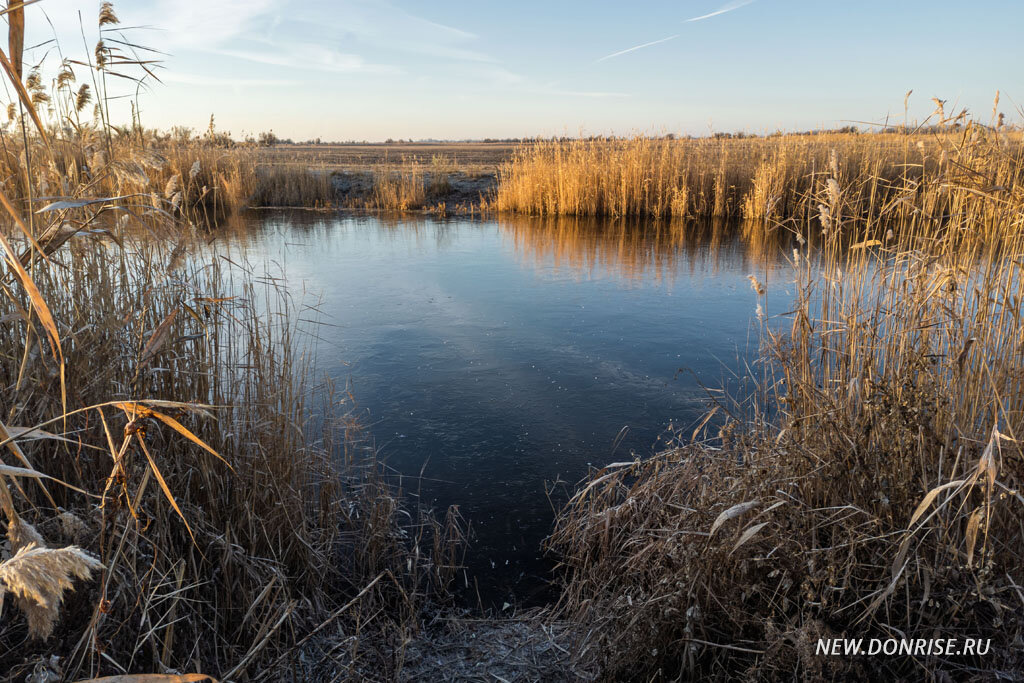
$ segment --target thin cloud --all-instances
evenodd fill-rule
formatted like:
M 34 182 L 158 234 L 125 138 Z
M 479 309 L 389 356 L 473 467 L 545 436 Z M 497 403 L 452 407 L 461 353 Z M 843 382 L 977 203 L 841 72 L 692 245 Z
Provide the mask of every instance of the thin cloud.
M 275 79 L 254 79 L 227 77 L 214 77 L 195 74 L 171 72 L 161 74 L 161 80 L 165 82 L 178 83 L 192 85 L 218 87 L 230 86 L 241 87 L 288 87 L 296 85 L 294 81 Z
M 679 37 L 679 33 L 665 38 L 653 41 L 639 45 L 613 53 L 600 58 L 594 61 L 597 63 L 614 58 L 642 49 L 670 41 Z
M 756 0 L 735 0 L 722 6 L 716 10 L 707 14 L 691 18 L 686 20 L 686 23 L 701 21 L 730 12 L 753 3 Z
M 163 39 L 172 48 L 198 48 L 226 43 L 234 38 L 248 34 L 269 20 L 273 19 L 275 14 L 281 11 L 280 3 L 270 0 L 220 0 L 216 3 L 205 0 L 159 0 L 150 7 L 141 7 L 133 15 L 132 23 L 140 23 L 159 27 L 164 33 Z
M 627 93 L 599 91 L 553 90 L 537 91 L 553 96 L 557 96 L 600 99 L 609 98 L 627 98 L 631 96 Z
M 239 49 L 217 48 L 208 51 L 219 55 L 258 63 L 291 68 L 297 70 L 313 70 L 344 73 L 400 73 L 401 69 L 390 65 L 368 63 L 359 55 L 343 53 L 321 45 L 307 45 L 292 43 L 266 41 L 267 49 Z
M 389 2 L 378 0 L 331 0 L 331 2 L 308 1 L 288 15 L 287 20 L 301 27 L 302 35 L 308 39 L 328 43 L 340 37 L 355 44 L 361 44 L 393 52 L 397 51 L 459 61 L 493 63 L 498 61 L 479 49 L 480 37 L 469 31 L 432 21 L 399 8 Z M 329 16 L 342 16 L 343 21 L 324 21 Z

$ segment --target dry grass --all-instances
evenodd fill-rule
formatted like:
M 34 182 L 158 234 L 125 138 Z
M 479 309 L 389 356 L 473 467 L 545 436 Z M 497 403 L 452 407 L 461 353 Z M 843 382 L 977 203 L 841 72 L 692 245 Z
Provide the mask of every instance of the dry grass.
M 579 656 L 600 659 L 608 680 L 703 675 L 760 679 L 921 676 L 986 679 L 1000 673 L 1011 677 L 1024 665 L 1019 644 L 1024 634 L 1024 533 L 1021 529 L 1024 420 L 1024 301 L 1021 297 L 1024 207 L 1019 148 L 1007 146 L 998 131 L 969 124 L 928 141 L 947 151 L 945 161 L 925 171 L 908 191 L 879 204 L 865 200 L 874 177 L 844 175 L 842 155 L 815 183 L 808 200 L 821 205 L 815 220 L 775 224 L 793 237 L 792 271 L 799 290 L 789 333 L 776 336 L 763 326 L 763 359 L 752 378 L 760 384 L 749 403 L 718 405 L 715 438 L 680 445 L 646 461 L 608 467 L 595 473 L 560 514 L 551 542 L 566 570 L 561 612 L 590 628 Z M 816 657 L 817 639 L 841 636 L 892 638 L 991 638 L 987 657 Z M 754 279 L 751 305 L 760 308 L 764 285 Z M 902 204 L 891 212 L 864 209 Z
M 392 653 L 377 648 L 398 647 L 427 595 L 442 597 L 452 574 L 458 539 L 428 517 L 407 519 L 400 500 L 361 443 L 357 426 L 329 422 L 315 430 L 306 378 L 309 336 L 299 326 L 300 309 L 271 284 L 245 272 L 223 270 L 216 256 L 189 255 L 189 240 L 165 246 L 148 235 L 139 240 L 73 239 L 33 278 L 60 328 L 66 372 L 67 411 L 62 407 L 59 380 L 49 351 L 26 321 L 4 325 L 0 348 L 9 361 L 2 369 L 9 398 L 4 422 L 29 428 L 44 423 L 45 439 L 23 429 L 11 443 L 34 469 L 101 497 L 97 501 L 65 487 L 26 485 L 12 496 L 50 543 L 82 543 L 107 566 L 99 587 L 75 599 L 56 640 L 0 651 L 0 660 L 12 667 L 34 653 L 61 654 L 76 675 L 173 667 L 221 674 L 241 661 L 253 670 L 275 658 L 376 577 L 376 586 L 345 613 L 343 625 L 369 619 L 354 632 L 386 631 L 352 643 L 352 666 L 368 658 L 395 663 Z M 0 643 L 17 644 L 23 637 L 24 623 L 10 618 L 0 626 Z M 315 413 L 337 414 L 336 403 L 328 393 Z M 437 538 L 437 550 L 411 555 L 413 542 L 429 549 Z M 72 510 L 79 526 L 58 514 Z
M 375 169 L 372 194 L 369 204 L 369 208 L 387 211 L 404 211 L 423 208 L 427 201 L 427 186 L 422 170 L 418 164 L 406 162 L 399 165 L 385 164 Z
M 0 672 L 19 681 L 42 660 L 64 680 L 129 672 L 200 671 L 229 679 L 278 680 L 296 667 L 303 643 L 315 633 L 335 633 L 346 646 L 337 670 L 398 675 L 404 647 L 425 605 L 444 600 L 463 545 L 456 516 L 442 520 L 403 508 L 401 492 L 391 486 L 331 385 L 310 385 L 315 369 L 308 363 L 315 338 L 304 303 L 290 300 L 274 279 L 208 251 L 195 226 L 217 223 L 248 203 L 260 184 L 244 154 L 226 151 L 217 137 L 191 142 L 111 127 L 103 94 L 91 118 L 74 90 L 57 85 L 51 98 L 40 90 L 22 91 L 22 116 L 0 134 L 3 212 L 9 218 L 0 235 L 5 268 L 0 279 L 0 383 L 5 388 L 0 428 L 0 507 L 6 520 L 9 549 L 0 559 L 0 586 L 18 599 L 0 622 Z M 102 83 L 107 69 L 131 64 L 100 45 L 92 83 Z M 103 5 L 99 28 L 117 24 L 111 7 Z M 18 89 L 23 75 L 5 63 L 9 84 Z M 296 183 L 307 198 L 324 189 Z
M 50 550 L 33 541 L 17 548 L 14 555 L 0 565 L 0 599 L 6 591 L 16 596 L 18 607 L 26 614 L 30 637 L 44 639 L 52 635 L 65 592 L 73 587 L 72 578 L 89 579 L 94 571 L 102 566 L 96 559 L 76 546 Z M 12 550 L 16 546 L 12 541 Z
M 403 157 L 401 162 L 394 163 L 386 160 L 374 169 L 372 191 L 365 207 L 381 211 L 396 212 L 424 209 L 430 209 L 444 213 L 445 208 L 443 202 L 452 189 L 450 181 L 451 176 L 457 172 L 454 160 L 442 155 L 434 155 L 427 164 L 414 157 Z
M 159 222 L 167 218 L 204 227 L 213 226 L 249 207 L 276 206 L 301 207 L 331 207 L 336 199 L 330 175 L 308 169 L 258 165 L 253 151 L 245 148 L 225 148 L 204 139 L 183 141 L 149 131 L 112 134 L 108 153 L 107 138 L 95 124 L 84 124 L 52 140 L 52 155 L 38 137 L 28 138 L 29 159 L 44 160 L 27 175 L 24 169 L 24 142 L 0 131 L 0 171 L 5 179 L 4 190 L 9 197 L 29 198 L 28 178 L 32 181 L 32 197 L 59 197 L 68 201 L 100 201 L 117 196 L 121 209 L 134 213 L 136 218 Z M 49 203 L 36 201 L 37 209 Z
M 255 186 L 247 199 L 247 207 L 281 207 L 332 208 L 338 203 L 331 174 L 306 168 L 278 167 L 257 166 L 254 173 Z
M 765 327 L 758 390 L 750 404 L 721 406 L 718 436 L 596 473 L 562 512 L 550 542 L 566 569 L 561 613 L 581 626 L 580 656 L 600 662 L 608 679 L 707 674 L 759 677 L 950 674 L 959 677 L 1019 671 L 1024 597 L 1020 439 L 1024 437 L 1021 276 L 1024 196 L 1019 132 L 959 119 L 921 134 L 794 136 L 752 140 L 552 142 L 523 147 L 501 171 L 496 210 L 558 215 L 746 217 L 744 232 L 753 244 L 791 238 L 799 293 L 790 333 L 776 338 Z M 405 510 L 329 386 L 312 387 L 307 310 L 259 273 L 206 251 L 193 228 L 217 223 L 251 203 L 325 205 L 334 200 L 330 176 L 292 169 L 260 171 L 255 151 L 229 148 L 221 135 L 192 140 L 111 126 L 105 75 L 140 63 L 101 44 L 88 71 L 91 92 L 66 75 L 48 93 L 13 61 L 2 65 L 19 100 L 0 138 L 0 191 L 9 221 L 0 240 L 6 266 L 0 284 L 0 380 L 4 389 L 0 499 L 11 549 L 0 565 L 0 583 L 20 604 L 0 621 L 0 668 L 13 679 L 55 655 L 63 677 L 178 669 L 213 673 L 228 679 L 277 680 L 304 667 L 300 655 L 313 639 L 333 643 L 318 654 L 351 676 L 398 677 L 425 606 L 445 599 L 463 546 L 458 521 Z M 952 661 L 819 659 L 812 654 L 818 635 L 928 636 L 941 634 L 993 638 L 993 655 Z M 442 158 L 378 173 L 373 205 L 384 210 L 426 207 L 452 174 Z M 617 243 L 629 262 L 647 263 L 628 227 L 593 249 L 600 262 Z M 548 225 L 555 245 L 590 239 L 572 220 Z M 688 236 L 672 228 L 661 243 L 672 249 Z M 117 25 L 111 8 L 104 6 L 99 27 Z M 11 45 L 17 45 L 21 22 L 11 19 Z M 751 310 L 764 293 L 755 279 Z
M 983 170 L 988 187 L 1012 187 L 1020 170 L 1008 161 L 1020 156 L 1021 133 L 1002 128 L 990 129 L 972 124 L 953 134 L 932 128 L 929 133 L 788 135 L 764 138 L 671 140 L 647 138 L 539 142 L 520 149 L 499 171 L 499 187 L 493 209 L 541 215 L 659 216 L 694 217 L 744 217 L 750 219 L 810 219 L 818 215 L 817 189 L 825 178 L 834 177 L 843 188 L 843 199 L 863 227 L 870 230 L 875 223 L 905 219 L 911 205 L 934 216 L 943 215 L 955 198 L 942 198 L 943 186 L 959 187 L 966 170 L 958 161 L 968 147 L 986 142 L 975 138 L 998 138 L 1002 154 Z M 914 202 L 923 194 L 931 194 L 931 201 Z

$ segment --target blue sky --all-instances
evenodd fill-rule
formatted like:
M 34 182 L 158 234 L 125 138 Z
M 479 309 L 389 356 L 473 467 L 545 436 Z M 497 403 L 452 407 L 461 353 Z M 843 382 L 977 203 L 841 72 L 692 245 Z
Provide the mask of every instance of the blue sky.
M 1002 91 L 1001 109 L 1014 121 L 1023 98 L 1019 69 L 1024 53 L 1018 30 L 1024 23 L 1024 3 L 1018 0 L 932 1 L 687 0 L 622 3 L 575 0 L 436 0 L 432 2 L 401 0 L 127 0 L 114 4 L 124 26 L 151 26 L 130 33 L 134 40 L 167 52 L 159 84 L 142 100 L 144 124 L 163 128 L 182 123 L 202 130 L 214 113 L 219 126 L 237 136 L 272 129 L 280 136 L 298 139 L 473 138 L 588 133 L 762 131 L 831 127 L 855 121 L 903 120 L 903 94 L 912 88 L 911 118 L 925 118 L 933 109 L 935 95 L 988 119 L 996 89 Z M 45 0 L 27 9 L 28 45 L 53 37 L 47 14 L 67 55 L 83 53 L 76 12 L 80 9 L 92 43 L 98 1 Z

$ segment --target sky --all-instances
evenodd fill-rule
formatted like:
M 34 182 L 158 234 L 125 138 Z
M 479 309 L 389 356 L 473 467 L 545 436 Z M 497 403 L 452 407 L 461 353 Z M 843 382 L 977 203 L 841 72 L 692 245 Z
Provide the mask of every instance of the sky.
M 947 111 L 964 107 L 987 122 L 996 91 L 1001 91 L 1000 110 L 1017 122 L 1024 99 L 1019 70 L 1024 54 L 1018 28 L 1024 24 L 1024 3 L 1019 0 L 837 0 L 635 0 L 631 3 L 590 0 L 419 0 L 123 0 L 114 5 L 128 40 L 160 50 L 159 79 L 140 100 L 144 125 L 165 129 L 179 124 L 205 131 L 212 113 L 219 128 L 238 138 L 268 130 L 295 140 L 473 139 L 587 134 L 765 132 L 904 121 L 904 95 L 911 89 L 909 118 L 922 120 L 934 110 L 932 96 L 947 100 Z M 26 8 L 27 46 L 58 38 L 63 55 L 80 59 L 85 53 L 79 20 L 80 12 L 90 52 L 95 43 L 98 2 L 90 0 L 44 0 Z M 26 53 L 26 65 L 44 58 L 51 68 L 60 60 L 51 42 Z M 110 88 L 126 94 L 133 90 L 126 81 Z

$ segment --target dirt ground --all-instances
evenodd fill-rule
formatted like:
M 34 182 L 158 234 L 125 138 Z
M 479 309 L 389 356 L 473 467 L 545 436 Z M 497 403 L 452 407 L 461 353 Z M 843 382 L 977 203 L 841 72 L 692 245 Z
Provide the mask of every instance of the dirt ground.
M 355 667 L 347 656 L 345 646 L 348 641 L 342 635 L 328 636 L 309 646 L 300 658 L 304 661 L 303 674 L 306 680 L 317 681 L 351 680 L 372 681 L 488 683 L 562 683 L 596 681 L 599 675 L 593 663 L 582 664 L 574 649 L 574 642 L 578 636 L 568 624 L 549 621 L 539 612 L 528 612 L 517 616 L 488 618 L 441 616 L 428 623 L 406 644 L 399 663 L 392 661 L 385 667 L 364 663 Z

